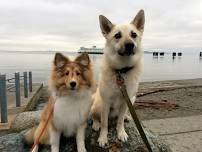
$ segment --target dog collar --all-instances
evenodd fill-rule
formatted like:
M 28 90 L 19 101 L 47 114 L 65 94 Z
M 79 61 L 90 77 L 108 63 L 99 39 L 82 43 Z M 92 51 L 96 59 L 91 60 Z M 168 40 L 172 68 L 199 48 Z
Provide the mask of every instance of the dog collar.
M 129 71 L 135 67 L 133 66 L 129 67 L 125 67 L 121 69 L 115 69 L 115 71 L 116 73 L 125 74 Z

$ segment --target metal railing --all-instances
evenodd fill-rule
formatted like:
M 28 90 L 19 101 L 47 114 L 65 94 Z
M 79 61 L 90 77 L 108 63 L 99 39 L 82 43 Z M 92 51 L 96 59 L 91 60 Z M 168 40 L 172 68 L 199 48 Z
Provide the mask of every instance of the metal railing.
M 21 77 L 19 72 L 16 72 L 13 78 L 6 79 L 6 74 L 0 74 L 0 99 L 1 117 L 1 123 L 7 123 L 8 121 L 8 100 L 7 93 L 10 92 L 15 92 L 15 97 L 16 107 L 20 107 L 21 105 L 21 86 L 23 86 L 24 93 L 24 97 L 27 98 L 28 98 L 28 96 L 29 92 L 32 92 L 32 72 L 29 72 L 29 77 L 28 79 L 28 74 L 27 72 L 23 72 L 23 74 Z M 20 82 L 23 81 L 23 83 Z M 29 87 L 29 90 L 28 89 Z

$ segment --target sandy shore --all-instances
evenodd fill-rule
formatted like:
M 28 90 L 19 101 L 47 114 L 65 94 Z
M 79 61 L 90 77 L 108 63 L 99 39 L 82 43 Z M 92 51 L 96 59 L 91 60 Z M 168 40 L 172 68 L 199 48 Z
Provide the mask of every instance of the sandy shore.
M 137 109 L 137 113 L 138 113 L 141 119 L 150 119 L 167 118 L 172 117 L 189 116 L 202 114 L 202 79 L 194 79 L 190 80 L 181 80 L 167 81 L 153 82 L 149 82 L 141 83 L 140 86 L 138 94 L 139 96 L 136 101 L 146 102 L 150 101 L 151 102 L 167 102 L 177 104 L 177 107 L 168 109 L 163 107 L 164 108 L 145 108 Z

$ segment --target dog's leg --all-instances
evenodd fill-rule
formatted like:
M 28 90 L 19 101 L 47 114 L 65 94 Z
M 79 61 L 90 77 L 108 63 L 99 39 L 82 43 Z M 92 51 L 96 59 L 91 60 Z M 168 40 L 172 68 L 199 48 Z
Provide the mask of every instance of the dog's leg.
M 77 147 L 77 151 L 80 152 L 86 152 L 85 143 L 85 135 L 86 123 L 85 123 L 80 126 L 79 127 L 77 131 L 76 137 Z
M 50 140 L 51 148 L 51 152 L 59 152 L 60 137 L 61 134 L 62 133 L 56 130 L 51 128 L 50 131 Z
M 99 120 L 93 117 L 92 116 L 93 123 L 92 128 L 96 131 L 98 131 L 100 128 L 100 124 Z
M 121 107 L 120 106 L 120 111 L 117 122 L 117 128 L 116 126 L 118 137 L 118 139 L 124 142 L 127 141 L 128 136 L 126 132 L 125 133 L 124 122 L 125 114 L 127 110 L 127 106 L 126 103 L 123 103 Z
M 108 137 L 107 139 L 108 131 L 108 119 L 110 107 L 109 108 L 109 103 L 105 103 L 103 106 L 103 108 L 101 114 L 101 128 L 100 135 L 98 139 L 99 144 L 102 148 L 103 147 L 108 143 Z

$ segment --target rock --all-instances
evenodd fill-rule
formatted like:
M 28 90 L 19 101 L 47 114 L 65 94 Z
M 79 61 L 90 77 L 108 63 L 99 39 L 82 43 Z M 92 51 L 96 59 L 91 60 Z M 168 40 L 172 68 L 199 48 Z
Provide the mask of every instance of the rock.
M 12 133 L 14 134 L 11 134 L 0 137 L 0 151 L 3 152 L 23 152 L 24 150 L 23 144 L 24 146 L 23 138 L 22 134 Z
M 19 132 L 28 128 L 30 128 L 38 124 L 40 117 L 41 111 L 31 111 L 27 112 L 24 112 L 17 115 L 14 121 L 11 126 L 11 132 Z
M 92 128 L 92 122 L 90 119 L 88 122 L 88 126 L 86 130 L 86 141 L 85 139 L 86 147 L 88 152 L 147 152 L 147 150 L 140 136 L 137 131 L 133 122 L 134 121 L 127 122 L 125 123 L 126 129 L 127 134 L 128 133 L 129 137 L 127 142 L 123 143 L 118 140 L 117 137 L 115 126 L 116 122 L 115 120 L 110 120 L 109 123 L 110 124 L 109 128 L 109 132 L 108 136 L 109 140 L 109 145 L 104 148 L 99 147 L 97 141 L 99 134 L 99 132 L 93 131 Z M 31 145 L 27 145 L 23 142 L 23 138 L 22 134 L 24 134 L 25 130 L 24 132 L 7 135 L 0 138 L 0 151 L 8 151 L 23 152 L 28 151 L 31 147 Z M 12 128 L 17 128 L 18 131 L 22 129 L 23 128 L 31 127 L 36 122 L 38 122 L 38 118 L 40 114 L 40 112 L 33 112 L 31 113 L 29 112 L 17 117 L 22 120 L 16 120 L 15 125 L 16 126 Z M 145 131 L 149 139 L 151 145 L 153 149 L 153 152 L 171 152 L 171 151 L 168 146 L 163 142 L 165 141 L 160 140 L 158 136 L 155 135 L 149 131 Z M 60 148 L 60 152 L 75 152 L 76 150 L 76 142 L 75 138 L 68 138 L 62 137 L 61 140 Z M 40 152 L 49 152 L 50 150 L 50 146 L 40 146 Z M 3 146 L 5 145 L 10 145 L 8 146 Z

